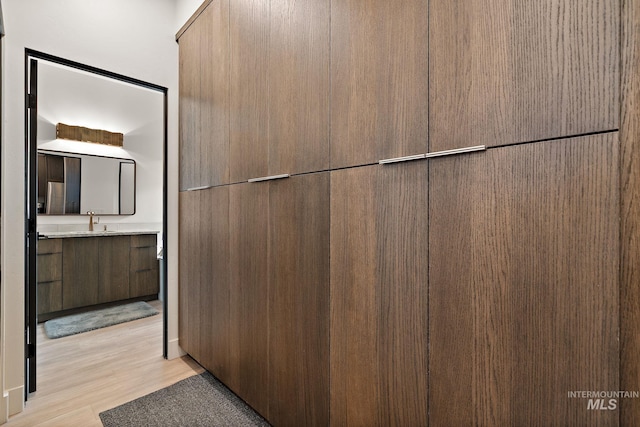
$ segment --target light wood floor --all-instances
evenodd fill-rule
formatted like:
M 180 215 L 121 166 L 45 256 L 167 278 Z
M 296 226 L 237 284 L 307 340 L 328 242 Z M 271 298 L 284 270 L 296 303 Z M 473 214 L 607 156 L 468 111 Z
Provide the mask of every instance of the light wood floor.
M 162 388 L 203 371 L 199 365 L 187 356 L 169 361 L 162 358 L 162 314 L 82 334 L 52 340 L 47 338 L 41 324 L 38 331 L 37 391 L 27 401 L 25 411 L 10 418 L 6 425 L 10 427 L 27 426 L 31 427 L 76 426 L 83 427 L 102 426 L 98 414 L 104 411 Z M 157 301 L 150 303 L 161 310 L 161 303 Z

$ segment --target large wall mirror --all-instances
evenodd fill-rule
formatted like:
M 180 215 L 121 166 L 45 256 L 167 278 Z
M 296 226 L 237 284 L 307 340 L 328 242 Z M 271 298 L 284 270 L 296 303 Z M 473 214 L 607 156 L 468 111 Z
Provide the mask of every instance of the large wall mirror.
M 97 215 L 135 215 L 136 187 L 136 166 L 135 161 L 128 159 L 42 150 L 38 150 L 38 214 L 45 215 L 77 215 L 86 214 L 89 210 Z

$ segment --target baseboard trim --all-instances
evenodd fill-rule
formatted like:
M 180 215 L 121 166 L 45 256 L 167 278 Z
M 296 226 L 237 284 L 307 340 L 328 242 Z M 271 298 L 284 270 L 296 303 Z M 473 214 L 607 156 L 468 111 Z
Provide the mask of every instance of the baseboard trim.
M 8 418 L 8 395 L 7 393 L 3 393 L 0 399 L 0 425 L 1 425 L 7 422 Z
M 184 356 L 186 353 L 180 348 L 178 339 L 172 339 L 174 340 L 169 340 L 168 345 L 168 350 L 167 359 L 171 360 L 180 357 Z
M 23 411 L 24 407 L 24 385 L 13 389 L 8 390 L 8 402 L 7 400 L 8 415 L 9 417 L 19 413 Z

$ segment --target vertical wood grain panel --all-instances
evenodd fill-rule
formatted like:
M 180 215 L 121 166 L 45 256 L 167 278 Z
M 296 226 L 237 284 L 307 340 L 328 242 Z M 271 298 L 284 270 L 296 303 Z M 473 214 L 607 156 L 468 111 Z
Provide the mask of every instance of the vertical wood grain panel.
M 179 334 L 179 341 L 180 347 L 198 361 L 202 359 L 200 343 L 201 323 L 199 306 L 200 302 L 200 269 L 204 266 L 200 266 L 199 250 L 201 234 L 199 229 L 201 220 L 199 215 L 201 194 L 200 190 L 199 191 L 181 192 L 179 196 Z
M 41 254 L 62 253 L 62 239 L 41 239 L 37 241 L 37 253 Z
M 483 153 L 438 159 L 431 163 L 430 188 L 430 256 L 429 260 L 430 306 L 430 425 L 618 425 L 618 412 L 587 410 L 587 399 L 568 398 L 568 391 L 591 390 L 619 390 L 618 332 L 619 201 L 617 132 L 604 135 L 493 149 Z
M 98 301 L 100 303 L 120 300 L 129 298 L 130 236 L 110 236 L 110 237 L 99 237 L 99 258 L 97 258 L 98 266 Z
M 98 302 L 98 290 L 99 274 L 98 269 L 99 245 L 99 238 L 67 238 L 63 239 L 63 309 L 67 309 L 97 304 Z
M 199 216 L 206 219 L 201 223 L 200 233 L 203 243 L 200 254 L 202 292 L 200 304 L 201 308 L 203 366 L 223 382 L 228 381 L 230 369 L 230 310 L 229 305 L 230 297 L 229 244 L 229 187 L 224 186 L 210 189 L 203 191 L 201 209 Z
M 544 139 L 617 129 L 619 120 L 619 36 L 620 0 L 598 0 L 583 2 L 556 0 L 529 2 L 514 2 L 503 0 L 430 0 L 430 88 L 430 152 L 482 144 L 487 146 Z
M 624 0 L 622 12 L 622 49 L 621 126 L 620 130 L 621 152 L 621 259 L 621 288 L 620 292 L 621 312 L 621 363 L 620 390 L 640 390 L 640 336 L 637 331 L 640 320 L 640 151 L 638 144 L 638 136 L 640 132 L 640 88 L 640 35 L 640 2 L 636 0 Z M 625 399 L 620 402 L 620 425 L 632 425 L 640 419 L 640 402 L 636 399 Z
M 198 147 L 200 146 L 201 138 L 200 122 L 201 112 L 199 106 L 201 57 L 200 59 L 201 45 L 201 33 L 200 28 L 202 24 L 197 20 L 192 27 L 182 35 L 179 41 L 179 187 L 181 191 L 197 186 L 198 177 L 199 153 Z
M 229 183 L 229 7 L 228 0 L 222 0 L 211 3 L 180 38 L 180 60 L 179 64 L 180 84 L 180 190 L 196 187 Z
M 39 315 L 62 310 L 62 283 L 61 279 L 56 281 L 44 282 L 42 283 L 38 282 L 37 287 L 37 314 Z
M 261 0 L 238 0 L 230 2 L 230 130 L 230 182 L 237 182 L 268 175 L 268 63 L 269 41 L 269 2 Z
M 404 0 L 398 1 L 376 0 L 364 2 L 359 0 L 332 0 L 331 7 L 331 167 L 335 168 L 376 162 L 380 159 L 425 153 L 427 149 L 428 123 L 428 0 Z
M 327 426 L 329 421 L 329 209 L 329 172 L 294 177 L 270 183 L 269 236 L 269 415 L 271 424 L 282 426 Z
M 245 401 L 263 416 L 268 417 L 269 388 L 268 379 L 268 299 L 268 229 L 269 203 L 268 182 L 252 184 L 246 183 L 234 185 L 229 187 L 230 276 L 230 372 L 228 386 Z
M 428 243 L 427 165 L 424 161 L 407 164 L 367 167 L 331 172 L 331 425 L 399 426 L 427 424 L 427 410 L 428 374 L 427 369 Z
M 158 268 L 138 271 L 130 273 L 130 297 L 151 296 L 156 296 L 159 292 L 159 272 Z
M 225 184 L 229 182 L 229 60 L 229 0 L 217 0 L 209 5 L 196 21 L 201 24 L 201 35 L 200 56 L 201 93 L 199 106 L 201 125 L 201 154 L 199 159 L 200 180 L 198 186 Z
M 326 170 L 329 166 L 329 54 L 330 0 L 271 0 L 269 47 L 269 174 L 296 173 Z
M 47 254 L 37 254 L 37 281 L 41 282 L 58 281 L 62 279 L 62 253 L 51 253 Z

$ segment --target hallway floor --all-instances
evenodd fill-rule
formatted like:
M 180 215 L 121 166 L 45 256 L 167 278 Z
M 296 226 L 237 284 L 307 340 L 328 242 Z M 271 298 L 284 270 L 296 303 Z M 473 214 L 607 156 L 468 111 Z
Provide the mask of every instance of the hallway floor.
M 38 350 L 37 391 L 30 396 L 24 411 L 10 418 L 6 425 L 10 427 L 102 426 L 98 413 L 150 393 L 203 371 L 199 365 L 187 356 L 169 361 L 162 358 L 162 314 L 94 331 L 53 340 L 46 338 L 42 324 L 38 326 Z M 151 305 L 161 310 L 161 302 L 153 301 Z

